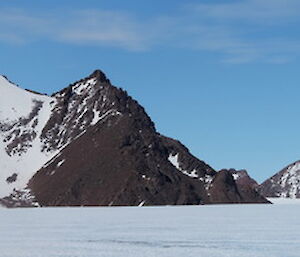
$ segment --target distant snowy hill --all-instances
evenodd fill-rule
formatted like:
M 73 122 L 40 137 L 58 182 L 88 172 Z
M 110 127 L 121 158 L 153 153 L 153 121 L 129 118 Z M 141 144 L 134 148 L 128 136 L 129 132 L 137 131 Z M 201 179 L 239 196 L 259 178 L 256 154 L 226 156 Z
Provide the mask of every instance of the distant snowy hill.
M 264 196 L 269 197 L 293 198 L 300 198 L 300 161 L 298 161 L 289 165 L 264 182 L 260 185 L 259 190 Z
M 0 78 L 0 204 L 8 206 L 35 206 L 128 205 L 162 205 L 260 202 L 268 202 L 252 188 L 245 190 L 237 184 L 230 171 L 217 172 L 204 162 L 191 155 L 187 148 L 177 141 L 160 135 L 156 130 L 154 124 L 143 108 L 123 90 L 112 85 L 103 72 L 96 70 L 91 75 L 72 84 L 50 97 L 21 89 L 2 76 Z

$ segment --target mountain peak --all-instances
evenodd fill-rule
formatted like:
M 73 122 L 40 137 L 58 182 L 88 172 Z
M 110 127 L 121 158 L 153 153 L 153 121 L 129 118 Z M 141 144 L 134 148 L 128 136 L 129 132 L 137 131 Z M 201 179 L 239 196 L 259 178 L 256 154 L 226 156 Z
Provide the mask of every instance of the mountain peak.
M 2 76 L 0 73 L 0 81 L 1 79 L 2 83 L 11 84 L 16 86 L 16 84 L 9 80 L 7 76 L 2 74 Z
M 98 69 L 97 69 L 88 77 L 91 78 L 95 78 L 99 80 L 101 82 L 109 82 L 109 78 L 108 80 L 105 74 L 105 73 Z
M 6 75 L 0 74 L 0 78 L 4 79 L 8 81 L 8 79 Z

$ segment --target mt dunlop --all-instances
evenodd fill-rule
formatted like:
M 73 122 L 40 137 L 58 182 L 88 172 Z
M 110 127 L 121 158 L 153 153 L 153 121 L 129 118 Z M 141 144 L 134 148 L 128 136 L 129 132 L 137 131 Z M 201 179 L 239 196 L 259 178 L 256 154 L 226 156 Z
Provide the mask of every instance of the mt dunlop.
M 229 170 L 216 171 L 208 165 L 190 154 L 187 148 L 177 141 L 159 134 L 145 110 L 123 90 L 113 86 L 102 71 L 96 70 L 90 76 L 74 83 L 59 92 L 49 96 L 22 89 L 12 83 L 5 76 L 0 76 L 0 204 L 8 207 L 27 206 L 72 206 L 167 205 L 193 204 L 232 203 L 264 203 L 269 202 L 253 188 L 242 189 L 236 182 Z

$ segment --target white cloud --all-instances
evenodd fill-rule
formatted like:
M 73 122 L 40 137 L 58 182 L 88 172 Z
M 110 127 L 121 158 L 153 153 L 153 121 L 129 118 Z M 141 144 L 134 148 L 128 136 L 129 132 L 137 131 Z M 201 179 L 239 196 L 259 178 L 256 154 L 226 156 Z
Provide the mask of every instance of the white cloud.
M 15 9 L 0 10 L 0 41 L 19 44 L 42 40 L 49 40 L 71 44 L 90 45 L 122 48 L 131 51 L 145 51 L 160 47 L 177 47 L 202 51 L 219 53 L 221 62 L 232 63 L 265 62 L 272 63 L 286 63 L 300 55 L 299 38 L 288 29 L 290 25 L 299 24 L 300 0 L 244 0 L 242 1 L 229 1 L 225 3 L 212 2 L 204 4 L 193 4 L 174 13 L 170 13 L 163 16 L 155 16 L 145 19 L 140 18 L 131 13 L 120 11 L 111 11 L 95 9 L 85 10 L 63 10 L 57 11 L 41 10 L 33 13 L 25 10 Z M 290 33 L 285 33 L 287 28 Z

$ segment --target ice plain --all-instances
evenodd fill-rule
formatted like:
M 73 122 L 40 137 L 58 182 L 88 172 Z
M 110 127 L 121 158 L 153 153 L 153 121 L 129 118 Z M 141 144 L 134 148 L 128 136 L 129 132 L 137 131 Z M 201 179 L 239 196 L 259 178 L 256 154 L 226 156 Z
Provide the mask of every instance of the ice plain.
M 83 208 L 56 208 L 0 209 L 0 257 L 94 257 L 98 256 L 113 257 L 166 257 L 193 256 L 212 257 L 300 257 L 300 204 L 275 204 L 273 205 L 232 205 L 161 207 L 105 207 Z

